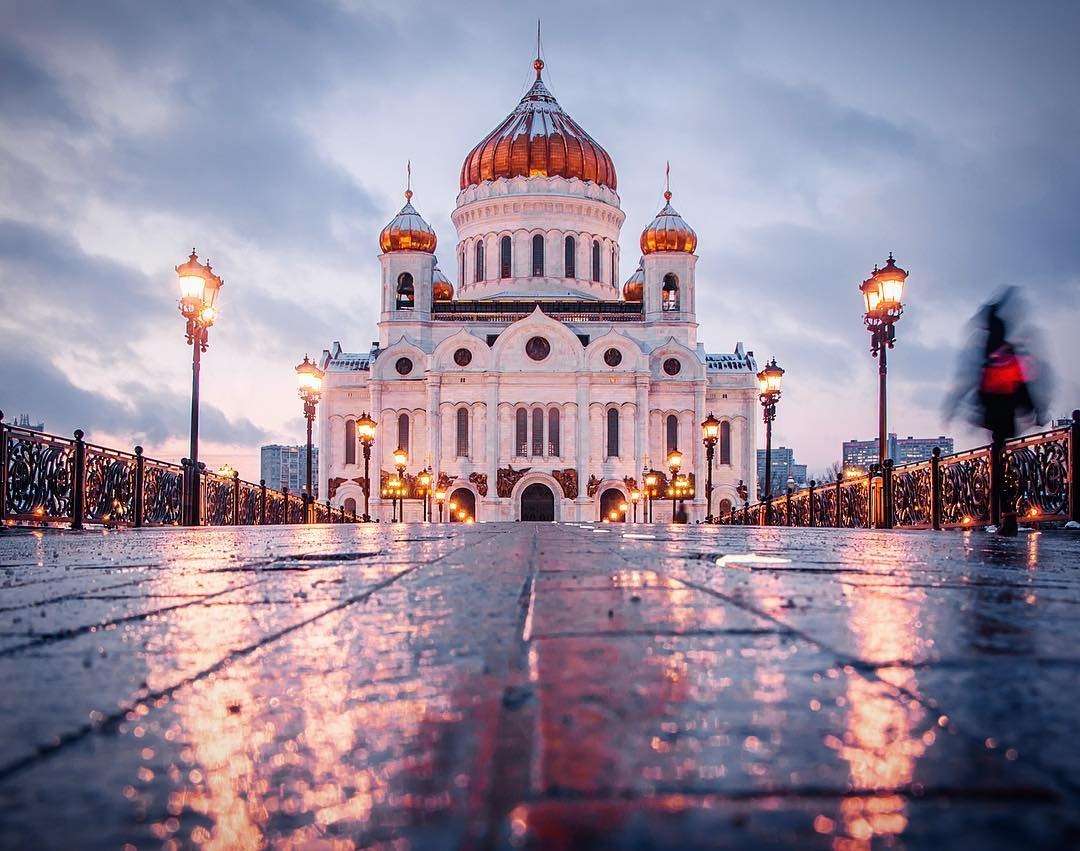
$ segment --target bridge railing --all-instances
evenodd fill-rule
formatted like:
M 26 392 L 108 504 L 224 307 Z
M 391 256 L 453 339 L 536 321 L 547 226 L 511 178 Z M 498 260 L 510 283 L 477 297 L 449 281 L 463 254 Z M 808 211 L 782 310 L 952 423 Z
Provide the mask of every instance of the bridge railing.
M 0 412 L 0 526 L 19 523 L 64 524 L 79 529 L 87 525 L 144 527 L 178 525 L 184 521 L 186 484 L 191 474 L 190 461 L 177 465 L 144 456 L 141 446 L 130 453 L 86 442 L 80 429 L 70 439 L 4 423 Z M 307 503 L 302 494 L 292 494 L 240 479 L 238 475 L 226 476 L 205 470 L 200 464 L 197 515 L 200 525 L 249 525 L 359 522 L 355 513 L 323 503 Z
M 883 470 L 846 477 L 823 485 L 812 481 L 808 488 L 775 496 L 752 505 L 747 503 L 717 518 L 720 524 L 860 528 L 870 527 L 875 517 L 882 517 L 887 528 L 967 528 L 998 521 L 993 508 L 1003 497 L 1023 522 L 1080 521 L 1080 411 L 1074 411 L 1070 425 L 1006 441 L 998 464 L 994 463 L 991 446 L 943 456 L 936 448 L 931 459 L 897 466 L 887 461 Z

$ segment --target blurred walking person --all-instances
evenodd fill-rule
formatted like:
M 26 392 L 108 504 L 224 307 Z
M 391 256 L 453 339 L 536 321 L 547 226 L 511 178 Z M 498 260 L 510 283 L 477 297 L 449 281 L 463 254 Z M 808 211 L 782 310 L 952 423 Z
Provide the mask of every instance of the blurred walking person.
M 1015 536 L 1017 532 L 1017 497 L 1015 484 L 1005 477 L 1004 443 L 1032 423 L 1045 424 L 1051 385 L 1048 363 L 1039 354 L 1040 337 L 1027 320 L 1027 313 L 1020 290 L 1010 286 L 993 301 L 983 306 L 973 321 L 972 335 L 962 358 L 956 386 L 949 400 L 948 418 L 960 408 L 969 421 L 988 430 L 991 435 L 991 464 L 992 500 L 996 494 L 996 504 L 990 505 L 991 521 L 1002 535 Z

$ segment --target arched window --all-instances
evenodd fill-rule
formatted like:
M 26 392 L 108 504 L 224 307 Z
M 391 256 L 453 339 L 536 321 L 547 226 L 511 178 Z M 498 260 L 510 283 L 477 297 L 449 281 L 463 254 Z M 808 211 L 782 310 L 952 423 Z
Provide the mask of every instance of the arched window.
M 344 500 L 343 506 L 347 516 L 355 516 L 356 512 L 356 502 L 354 498 L 349 497 Z
M 544 275 L 544 237 L 537 233 L 532 240 L 532 275 L 535 277 L 540 277 Z
M 544 411 L 540 408 L 535 408 L 532 413 L 532 456 L 543 456 L 544 452 Z
M 398 416 L 398 449 L 402 449 L 409 453 L 410 423 L 409 414 L 403 413 Z
M 463 247 L 459 255 L 459 274 L 458 281 L 463 282 L 467 281 L 466 274 L 466 253 Z
M 469 453 L 469 410 L 465 407 L 460 407 L 456 413 L 456 453 L 458 457 L 468 457 Z
M 558 408 L 552 408 L 548 413 L 548 453 L 550 456 L 557 457 L 561 456 L 560 435 L 560 412 Z
M 480 282 L 484 280 L 484 241 L 480 240 L 476 244 L 475 249 L 474 282 Z
M 500 278 L 504 279 L 512 277 L 512 241 L 510 236 L 502 236 L 500 243 Z
M 565 257 L 564 261 L 565 277 L 570 278 L 576 277 L 576 239 L 572 236 L 566 236 L 564 241 L 565 249 Z
M 599 241 L 594 240 L 592 244 L 592 280 L 598 283 L 601 279 L 601 253 Z
M 515 445 L 514 452 L 516 456 L 522 457 L 527 455 L 528 445 L 528 438 L 527 434 L 528 424 L 528 416 L 527 412 L 523 407 L 516 410 L 515 419 Z
M 731 430 L 729 421 L 722 421 L 720 426 L 719 437 L 719 463 L 724 464 L 731 464 Z
M 345 421 L 344 434 L 344 452 L 345 464 L 356 464 L 356 446 L 357 442 L 356 433 L 355 420 L 349 419 Z
M 615 287 L 617 278 L 616 255 L 616 251 L 613 245 L 610 254 L 610 271 L 611 285 Z
M 606 438 L 607 450 L 606 454 L 608 458 L 618 457 L 620 444 L 619 435 L 619 412 L 617 408 L 609 408 L 607 412 L 607 433 Z
M 674 274 L 668 273 L 663 277 L 662 296 L 662 311 L 679 311 L 679 296 L 678 279 Z
M 398 309 L 412 309 L 414 305 L 414 285 L 413 276 L 407 272 L 403 272 L 398 276 L 396 293 L 397 297 L 397 303 L 396 305 Z
M 678 419 L 676 415 L 672 414 L 667 416 L 666 421 L 666 451 L 668 454 L 678 449 Z

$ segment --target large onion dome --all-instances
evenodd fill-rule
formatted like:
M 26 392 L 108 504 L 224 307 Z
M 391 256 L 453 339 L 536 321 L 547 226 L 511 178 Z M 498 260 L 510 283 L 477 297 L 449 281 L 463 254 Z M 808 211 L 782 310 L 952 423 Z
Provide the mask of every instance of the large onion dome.
M 604 185 L 614 191 L 617 187 L 617 178 L 613 162 L 605 150 L 562 109 L 540 78 L 544 62 L 538 58 L 534 63 L 536 81 L 512 113 L 479 143 L 466 157 L 461 171 L 460 186 L 462 190 L 487 180 L 504 178 L 540 176 L 574 178 Z
M 452 284 L 439 267 L 436 260 L 432 274 L 432 297 L 434 301 L 451 301 L 455 292 Z
M 640 247 L 643 254 L 667 251 L 693 253 L 697 245 L 696 233 L 670 204 L 672 193 L 668 190 L 664 192 L 665 205 L 641 234 Z
M 437 243 L 437 239 L 434 231 L 411 204 L 412 190 L 405 191 L 406 203 L 397 215 L 381 231 L 379 239 L 380 248 L 384 253 L 395 251 L 415 251 L 434 253 Z
M 641 263 L 623 285 L 623 297 L 626 302 L 642 302 L 645 279 L 644 271 Z

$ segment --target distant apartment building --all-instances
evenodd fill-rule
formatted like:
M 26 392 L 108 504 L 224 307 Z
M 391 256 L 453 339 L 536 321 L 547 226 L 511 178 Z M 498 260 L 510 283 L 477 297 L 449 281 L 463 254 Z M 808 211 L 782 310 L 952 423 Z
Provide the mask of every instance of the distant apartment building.
M 921 438 L 911 436 L 899 439 L 895 433 L 889 433 L 886 445 L 887 457 L 897 465 L 926 460 L 930 458 L 935 447 L 939 447 L 943 455 L 954 452 L 954 442 L 952 438 L 944 436 Z M 842 451 L 843 465 L 845 469 L 856 467 L 865 469 L 878 462 L 878 443 L 877 439 L 844 441 Z
M 771 493 L 774 495 L 786 493 L 789 479 L 793 480 L 795 489 L 807 487 L 807 464 L 796 464 L 793 449 L 781 446 L 772 448 L 771 467 L 771 476 L 772 482 Z M 765 477 L 765 450 L 759 449 L 757 453 L 757 478 L 759 490 L 759 497 L 763 494 Z
M 298 493 L 306 489 L 306 445 L 278 445 L 261 446 L 261 461 L 260 476 L 269 488 L 280 489 L 287 486 L 290 493 Z M 319 453 L 317 445 L 313 450 L 312 478 L 314 498 L 318 499 L 318 473 Z

